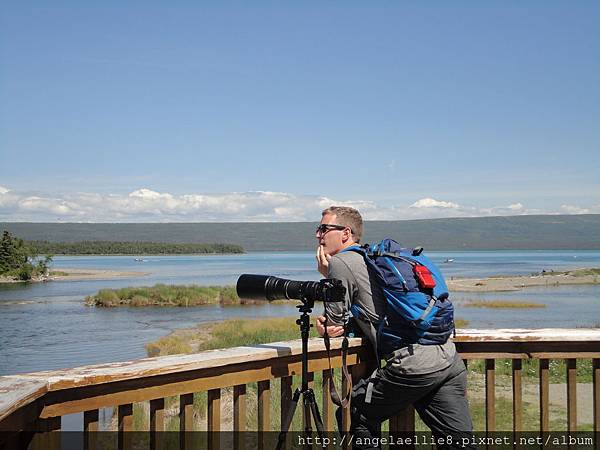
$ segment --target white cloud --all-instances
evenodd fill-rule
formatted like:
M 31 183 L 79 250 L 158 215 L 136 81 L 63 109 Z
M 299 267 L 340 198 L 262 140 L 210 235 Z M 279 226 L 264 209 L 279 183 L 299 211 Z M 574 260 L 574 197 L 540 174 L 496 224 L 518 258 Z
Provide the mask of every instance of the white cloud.
M 283 192 L 263 191 L 237 192 L 214 194 L 194 193 L 179 195 L 142 188 L 125 195 L 84 193 L 57 195 L 21 193 L 0 186 L 0 221 L 58 221 L 89 222 L 168 222 L 313 221 L 318 221 L 322 210 L 332 205 L 351 206 L 359 209 L 366 220 L 391 220 L 533 214 L 563 214 L 600 213 L 600 206 L 583 208 L 578 206 L 563 205 L 556 211 L 526 208 L 522 203 L 516 202 L 506 206 L 478 207 L 461 205 L 452 201 L 423 198 L 408 205 L 386 204 L 360 199 L 337 199 L 325 196 L 309 195 L 297 195 Z
M 562 206 L 561 204 L 561 209 L 567 214 L 588 214 L 592 213 L 592 209 L 588 208 L 584 208 L 574 205 L 569 205 L 563 204 Z M 599 208 L 595 208 L 597 213 Z
M 415 208 L 450 208 L 457 209 L 461 207 L 457 204 L 452 202 L 439 201 L 432 198 L 423 198 L 412 204 L 410 207 Z

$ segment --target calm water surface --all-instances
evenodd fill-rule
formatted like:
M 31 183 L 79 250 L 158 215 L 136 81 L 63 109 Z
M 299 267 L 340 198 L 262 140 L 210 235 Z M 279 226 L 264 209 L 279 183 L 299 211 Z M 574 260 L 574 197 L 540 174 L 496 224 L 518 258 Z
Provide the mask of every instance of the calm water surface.
M 223 285 L 234 284 L 241 273 L 260 273 L 301 280 L 315 280 L 319 278 L 314 266 L 314 255 L 309 252 L 253 253 L 242 255 L 145 257 L 143 263 L 130 256 L 55 257 L 52 269 L 71 268 L 88 268 L 147 272 L 147 276 L 112 280 L 78 281 L 0 285 L 0 375 L 78 366 L 87 364 L 136 359 L 146 356 L 144 345 L 179 328 L 237 317 L 296 316 L 295 304 L 222 307 L 212 305 L 189 308 L 121 308 L 107 309 L 84 307 L 84 296 L 96 293 L 99 289 L 163 283 L 175 284 Z M 565 286 L 557 288 L 531 288 L 517 292 L 478 294 L 456 294 L 452 297 L 457 307 L 457 317 L 469 320 L 470 328 L 520 328 L 594 326 L 600 322 L 600 286 Z M 495 275 L 524 275 L 543 270 L 562 270 L 583 267 L 600 267 L 600 252 L 539 251 L 531 252 L 429 252 L 430 256 L 438 263 L 447 277 L 475 277 Z M 544 302 L 545 308 L 526 310 L 494 310 L 460 307 L 467 299 L 511 299 Z

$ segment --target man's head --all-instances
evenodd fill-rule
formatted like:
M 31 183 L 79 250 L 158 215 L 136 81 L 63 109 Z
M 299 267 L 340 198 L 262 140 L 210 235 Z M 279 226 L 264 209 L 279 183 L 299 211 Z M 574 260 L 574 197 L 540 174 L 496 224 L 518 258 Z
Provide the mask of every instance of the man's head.
M 326 254 L 333 255 L 345 248 L 351 245 L 359 243 L 363 232 L 363 224 L 361 214 L 355 209 L 350 207 L 336 206 L 331 206 L 323 211 L 320 225 L 316 233 L 316 238 Z

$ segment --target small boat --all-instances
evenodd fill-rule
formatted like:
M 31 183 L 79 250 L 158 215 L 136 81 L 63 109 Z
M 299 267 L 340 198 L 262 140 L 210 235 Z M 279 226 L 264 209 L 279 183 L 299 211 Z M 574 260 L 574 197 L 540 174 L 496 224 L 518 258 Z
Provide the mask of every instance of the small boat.
M 134 261 L 139 262 L 147 262 L 148 260 L 140 258 L 135 258 Z
M 454 259 L 452 258 L 448 258 L 443 262 L 448 263 L 454 262 Z

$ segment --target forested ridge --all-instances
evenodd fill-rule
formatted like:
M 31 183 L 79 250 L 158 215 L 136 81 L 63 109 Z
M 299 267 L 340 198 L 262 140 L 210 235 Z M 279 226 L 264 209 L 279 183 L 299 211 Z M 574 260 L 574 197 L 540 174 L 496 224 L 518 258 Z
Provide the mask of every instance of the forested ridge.
M 374 242 L 387 237 L 395 239 L 408 247 L 424 246 L 426 250 L 519 250 L 600 249 L 600 215 L 596 214 L 581 215 L 552 215 L 434 219 L 391 221 L 366 221 L 362 242 Z M 217 223 L 14 223 L 8 222 L 0 223 L 0 229 L 5 229 L 25 240 L 70 243 L 86 241 L 157 242 L 174 244 L 183 243 L 203 243 L 218 242 L 242 246 L 245 251 L 284 251 L 315 250 L 315 228 L 320 217 L 316 217 L 314 222 Z
M 243 247 L 237 245 L 218 243 L 211 244 L 193 243 L 176 243 L 142 242 L 104 241 L 86 241 L 67 243 L 63 242 L 31 241 L 26 244 L 40 254 L 83 255 L 92 255 L 96 254 L 107 255 L 116 255 L 120 254 L 131 255 L 170 255 L 193 254 L 235 254 L 244 253 Z

